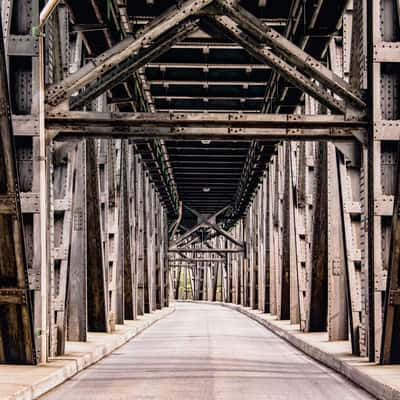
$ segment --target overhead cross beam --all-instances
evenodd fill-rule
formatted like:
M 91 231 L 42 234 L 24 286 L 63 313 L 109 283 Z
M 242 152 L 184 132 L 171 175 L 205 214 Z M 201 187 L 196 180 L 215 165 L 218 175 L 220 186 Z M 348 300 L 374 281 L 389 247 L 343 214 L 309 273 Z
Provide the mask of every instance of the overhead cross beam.
M 360 120 L 348 120 L 342 115 L 310 115 L 235 113 L 111 113 L 85 112 L 60 112 L 46 115 L 46 127 L 50 132 L 49 140 L 57 136 L 61 139 L 66 139 L 88 137 L 107 138 L 162 139 L 197 140 L 207 139 L 214 140 L 280 140 L 284 139 L 313 140 L 351 140 L 356 135 L 365 135 L 367 127 L 367 122 Z
M 116 66 L 122 63 L 133 54 L 156 40 L 169 30 L 175 27 L 194 14 L 200 11 L 206 6 L 213 2 L 213 0 L 188 0 L 180 5 L 172 8 L 157 18 L 148 23 L 134 38 L 127 38 L 103 53 L 74 73 L 69 76 L 61 82 L 53 85 L 47 90 L 47 104 L 54 107 L 60 104 L 66 100 L 74 93 L 78 91 L 102 76 Z
M 226 259 L 220 258 L 175 258 L 170 258 L 169 261 L 169 263 L 201 263 L 208 262 L 206 263 L 219 262 L 226 262 Z
M 204 248 L 174 248 L 169 250 L 170 253 L 242 253 L 244 250 L 242 248 L 238 249 L 224 249 Z

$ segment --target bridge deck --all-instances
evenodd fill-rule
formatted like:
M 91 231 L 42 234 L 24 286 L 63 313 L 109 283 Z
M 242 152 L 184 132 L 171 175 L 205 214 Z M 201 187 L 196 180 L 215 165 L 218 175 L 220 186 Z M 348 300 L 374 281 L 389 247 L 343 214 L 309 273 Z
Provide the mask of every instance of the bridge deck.
M 231 400 L 242 399 L 252 400 L 263 399 L 339 399 L 343 400 L 372 399 L 370 396 L 340 376 L 310 359 L 263 327 L 239 313 L 216 305 L 184 303 L 178 303 L 176 312 L 158 323 L 102 361 L 78 375 L 63 385 L 46 395 L 43 400 L 116 399 L 120 400 L 131 399 L 203 399 L 227 399 Z

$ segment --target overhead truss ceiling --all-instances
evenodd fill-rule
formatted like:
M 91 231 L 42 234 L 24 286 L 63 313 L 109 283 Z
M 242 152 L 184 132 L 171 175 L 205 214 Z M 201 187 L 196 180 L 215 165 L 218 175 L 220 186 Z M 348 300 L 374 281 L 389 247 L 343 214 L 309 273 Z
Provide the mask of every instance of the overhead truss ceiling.
M 206 214 L 211 214 L 227 204 L 232 205 L 227 215 L 239 217 L 246 208 L 277 142 L 286 137 L 316 139 L 352 140 L 355 136 L 362 141 L 365 136 L 364 110 L 365 102 L 362 95 L 326 67 L 326 47 L 329 39 L 339 28 L 345 1 L 332 5 L 323 4 L 316 10 L 300 9 L 297 1 L 270 1 L 263 3 L 247 0 L 236 2 L 215 0 L 187 1 L 175 6 L 175 2 L 122 2 L 110 11 L 88 1 L 87 7 L 94 12 L 85 14 L 79 12 L 83 5 L 73 1 L 67 1 L 75 22 L 73 31 L 84 35 L 88 50 L 86 66 L 47 89 L 47 103 L 49 107 L 48 128 L 57 131 L 59 138 L 87 136 L 106 137 L 129 137 L 135 140 L 149 167 L 152 177 L 170 210 L 171 215 L 177 215 L 179 200 Z M 260 125 L 232 125 L 233 120 L 215 127 L 207 123 L 216 118 L 214 114 L 209 114 L 208 120 L 198 125 L 182 121 L 166 124 L 162 114 L 153 114 L 160 117 L 160 123 L 138 124 L 127 114 L 124 122 L 118 114 L 104 114 L 106 121 L 101 121 L 94 113 L 78 112 L 107 90 L 107 102 L 123 112 L 151 111 L 172 113 L 172 120 L 179 118 L 179 113 L 221 113 L 218 120 L 234 113 L 253 114 L 266 111 L 292 113 L 302 102 L 301 92 L 308 93 L 333 113 L 343 115 L 330 124 L 324 125 L 283 115 L 275 121 L 272 115 L 260 121 Z M 323 32 L 314 32 L 313 28 L 320 15 L 331 14 L 332 25 Z M 297 14 L 303 19 L 304 27 L 294 26 L 290 16 Z M 114 29 L 104 22 L 107 15 L 114 17 Z M 277 91 L 283 91 L 278 100 Z

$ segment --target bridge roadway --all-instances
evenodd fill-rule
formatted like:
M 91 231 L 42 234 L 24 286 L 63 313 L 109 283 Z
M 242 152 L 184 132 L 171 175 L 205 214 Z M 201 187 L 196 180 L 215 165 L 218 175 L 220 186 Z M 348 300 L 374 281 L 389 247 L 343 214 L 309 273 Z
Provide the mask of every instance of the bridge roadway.
M 196 400 L 267 400 L 300 400 L 304 399 L 345 400 L 372 399 L 369 395 L 339 375 L 312 360 L 263 327 L 239 313 L 217 305 L 186 303 L 177 303 L 176 312 L 159 322 L 103 360 L 79 374 L 64 384 L 45 395 L 41 400 L 181 400 L 185 399 Z

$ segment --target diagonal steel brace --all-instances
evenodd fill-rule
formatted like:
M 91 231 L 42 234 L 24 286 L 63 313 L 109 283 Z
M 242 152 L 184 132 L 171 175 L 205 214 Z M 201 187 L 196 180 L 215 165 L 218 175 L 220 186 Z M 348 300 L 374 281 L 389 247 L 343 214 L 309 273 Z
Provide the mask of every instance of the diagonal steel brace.
M 61 82 L 53 85 L 47 90 L 47 104 L 54 107 L 60 104 L 73 94 L 105 73 L 145 46 L 149 45 L 167 31 L 181 23 L 189 17 L 195 14 L 215 0 L 188 0 L 179 6 L 173 7 L 162 15 L 146 25 L 136 38 L 128 38 L 122 41 L 100 55 Z
M 228 17 L 216 17 L 210 20 L 219 31 L 230 38 L 235 41 L 248 51 L 249 53 L 262 62 L 268 65 L 288 81 L 301 90 L 305 92 L 333 111 L 339 113 L 346 114 L 346 104 L 342 101 L 336 98 L 311 79 L 289 64 L 280 57 L 275 54 L 265 46 L 260 47 L 253 39 L 242 30 Z
M 243 248 L 243 243 L 239 241 L 238 241 L 227 232 L 216 224 L 216 223 L 210 221 L 214 220 L 219 215 L 229 208 L 229 206 L 227 206 L 220 210 L 216 213 L 210 217 L 205 217 L 201 214 L 197 212 L 197 211 L 186 205 L 185 204 L 185 208 L 186 208 L 191 212 L 198 217 L 201 223 L 213 229 L 228 240 L 241 248 Z
M 356 90 L 348 83 L 324 65 L 269 26 L 265 27 L 260 20 L 242 7 L 233 0 L 216 0 L 219 4 L 220 8 L 243 29 L 251 34 L 255 37 L 271 47 L 272 51 L 285 58 L 291 63 L 298 67 L 302 73 L 311 76 L 320 82 L 335 94 L 342 98 L 359 109 L 366 110 L 366 104 L 362 98 L 360 93 Z
M 160 37 L 157 41 L 153 43 L 149 46 L 141 49 L 137 52 L 127 58 L 119 64 L 115 66 L 93 82 L 86 86 L 85 90 L 77 96 L 71 98 L 70 105 L 70 109 L 77 109 L 99 96 L 106 91 L 127 79 L 127 77 L 133 74 L 139 69 L 148 63 L 153 61 L 163 54 L 175 44 L 183 39 L 192 32 L 197 29 L 197 21 L 190 21 L 190 20 L 180 24 Z

